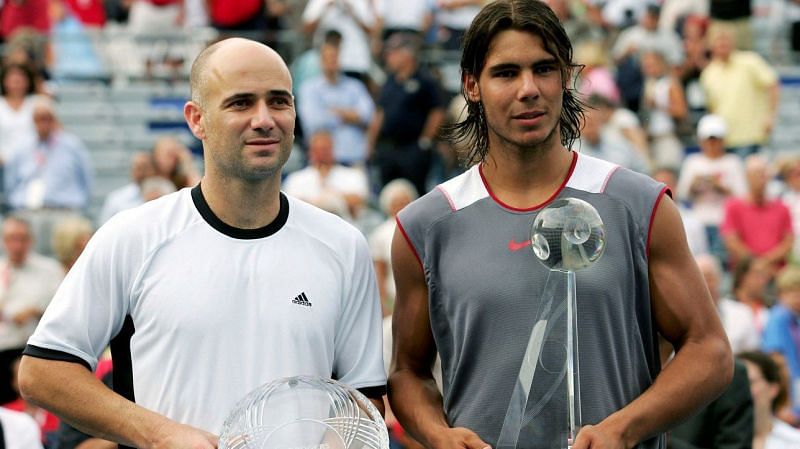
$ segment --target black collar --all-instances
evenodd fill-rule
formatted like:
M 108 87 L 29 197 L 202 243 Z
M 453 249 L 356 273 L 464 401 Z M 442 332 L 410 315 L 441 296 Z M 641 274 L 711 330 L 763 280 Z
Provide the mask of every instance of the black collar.
M 204 197 L 200 185 L 200 183 L 191 190 L 192 201 L 203 219 L 213 228 L 223 234 L 233 238 L 246 240 L 264 238 L 272 235 L 276 233 L 284 226 L 287 221 L 289 213 L 289 205 L 288 200 L 282 191 L 280 194 L 280 209 L 276 218 L 270 223 L 263 227 L 252 229 L 243 229 L 234 227 L 225 223 L 214 214 Z

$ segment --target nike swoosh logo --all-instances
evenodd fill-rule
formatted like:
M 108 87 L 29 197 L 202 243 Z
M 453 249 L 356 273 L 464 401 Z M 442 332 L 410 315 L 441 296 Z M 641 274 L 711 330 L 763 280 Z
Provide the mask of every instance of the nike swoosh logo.
M 508 248 L 510 251 L 515 252 L 528 247 L 531 245 L 531 240 L 521 241 L 523 242 L 517 242 L 512 239 L 511 239 L 508 244 Z

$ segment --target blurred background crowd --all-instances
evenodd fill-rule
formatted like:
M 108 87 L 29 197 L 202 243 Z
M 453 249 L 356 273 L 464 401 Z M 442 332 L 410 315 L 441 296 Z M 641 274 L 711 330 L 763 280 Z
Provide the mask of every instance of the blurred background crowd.
M 353 222 L 370 240 L 385 317 L 391 314 L 394 293 L 389 254 L 395 215 L 407 203 L 465 169 L 458 162 L 459 149 L 437 138 L 440 128 L 458 120 L 465 104 L 460 96 L 459 41 L 484 0 L 1 0 L 0 139 L 2 242 L 0 265 L 0 404 L 33 416 L 47 448 L 75 448 L 82 440 L 65 436 L 56 418 L 17 398 L 14 375 L 16 361 L 51 296 L 95 229 L 120 211 L 197 183 L 202 173 L 202 148 L 182 120 L 191 61 L 207 44 L 229 36 L 242 36 L 268 43 L 284 57 L 292 71 L 298 118 L 295 148 L 285 170 L 283 190 Z M 545 0 L 558 14 L 573 42 L 575 62 L 583 66 L 573 85 L 590 107 L 577 149 L 665 181 L 680 205 L 692 252 L 697 256 L 736 353 L 745 352 L 757 425 L 752 437 L 763 439 L 777 427 L 762 424 L 776 417 L 790 429 L 800 423 L 800 238 L 800 63 L 800 0 Z M 777 361 L 777 374 L 769 378 L 755 367 Z M 397 431 L 394 443 L 414 446 Z M 775 388 L 756 388 L 759 380 Z

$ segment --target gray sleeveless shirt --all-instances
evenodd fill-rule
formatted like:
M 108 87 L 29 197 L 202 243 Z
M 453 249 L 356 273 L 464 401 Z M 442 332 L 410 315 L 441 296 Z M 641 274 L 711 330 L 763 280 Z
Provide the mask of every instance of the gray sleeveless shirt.
M 472 428 L 483 440 L 495 447 L 517 378 L 549 270 L 539 263 L 529 244 L 531 224 L 539 211 L 550 202 L 526 210 L 511 208 L 492 196 L 478 164 L 461 175 L 442 184 L 398 213 L 398 225 L 416 254 L 424 270 L 429 291 L 430 320 L 435 342 L 442 361 L 444 410 L 450 426 Z M 595 158 L 574 153 L 573 165 L 563 187 L 550 199 L 573 197 L 587 201 L 597 209 L 606 227 L 606 252 L 595 265 L 576 273 L 582 423 L 595 424 L 632 401 L 651 385 L 660 370 L 657 336 L 649 295 L 647 249 L 654 210 L 667 188 L 653 179 Z M 545 420 L 531 423 L 520 437 L 518 449 L 539 449 L 552 447 L 542 436 L 552 432 Z M 662 436 L 644 442 L 639 448 L 655 449 L 666 447 Z

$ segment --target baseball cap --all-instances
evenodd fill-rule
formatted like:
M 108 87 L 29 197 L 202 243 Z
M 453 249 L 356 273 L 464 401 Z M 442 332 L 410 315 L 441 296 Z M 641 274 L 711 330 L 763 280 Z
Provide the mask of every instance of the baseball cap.
M 720 139 L 724 138 L 727 132 L 727 126 L 725 121 L 721 116 L 710 114 L 702 117 L 698 123 L 697 128 L 697 137 L 702 140 L 714 137 Z

